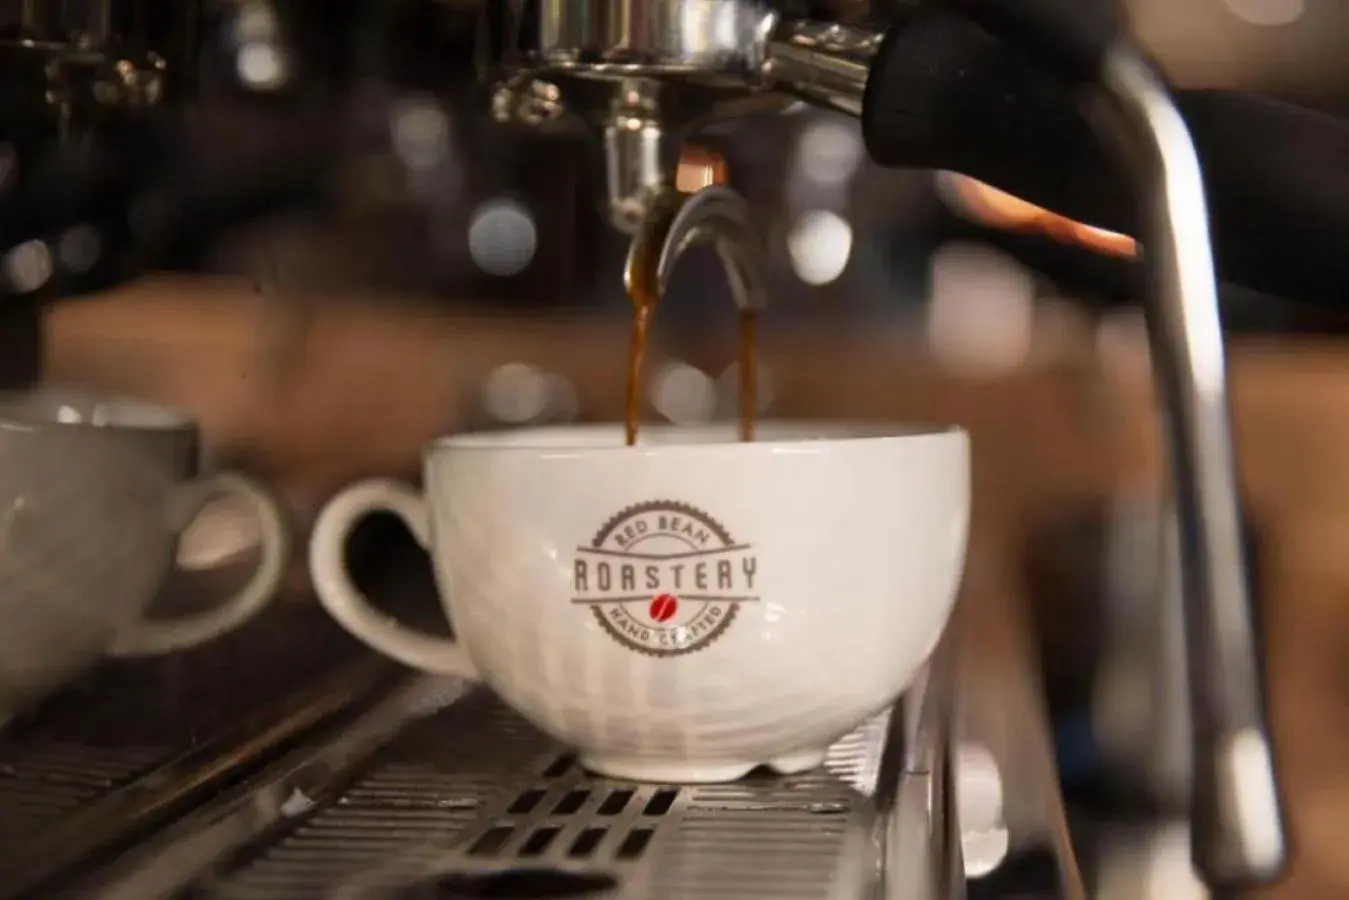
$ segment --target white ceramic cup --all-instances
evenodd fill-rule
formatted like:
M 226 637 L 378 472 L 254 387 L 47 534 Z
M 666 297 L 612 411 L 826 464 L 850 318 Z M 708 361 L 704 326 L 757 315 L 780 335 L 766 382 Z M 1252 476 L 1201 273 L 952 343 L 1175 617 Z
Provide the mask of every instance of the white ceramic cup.
M 613 778 L 680 783 L 731 781 L 764 764 L 786 774 L 816 767 L 832 742 L 894 703 L 925 663 L 949 618 L 962 572 L 970 509 L 969 436 L 957 427 L 760 422 L 755 443 L 738 443 L 734 426 L 643 426 L 638 447 L 624 447 L 622 425 L 564 426 L 450 436 L 433 442 L 425 452 L 425 494 L 383 479 L 355 484 L 332 500 L 317 519 L 309 558 L 318 597 L 335 619 L 368 645 L 412 667 L 483 681 L 533 724 L 578 751 L 585 767 Z M 343 558 L 352 528 L 374 510 L 399 514 L 430 553 L 454 640 L 413 631 L 373 608 L 350 581 Z
M 267 607 L 281 587 L 292 543 L 284 509 L 269 489 L 240 473 L 200 472 L 200 428 L 188 413 L 126 398 L 50 387 L 0 395 L 0 724 L 37 703 L 105 658 L 163 655 L 193 647 L 239 628 Z M 235 592 L 205 610 L 179 615 L 150 615 L 152 604 L 173 570 L 180 537 L 213 498 L 234 498 L 258 524 L 260 557 L 253 575 Z

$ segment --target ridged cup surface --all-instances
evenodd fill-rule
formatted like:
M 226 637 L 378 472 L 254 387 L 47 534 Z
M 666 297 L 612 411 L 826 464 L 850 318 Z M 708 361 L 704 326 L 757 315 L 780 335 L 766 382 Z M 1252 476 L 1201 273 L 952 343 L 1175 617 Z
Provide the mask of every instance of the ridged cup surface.
M 647 428 L 637 448 L 623 448 L 618 428 L 576 427 L 444 439 L 430 447 L 425 460 L 432 549 L 441 591 L 456 632 L 485 681 L 534 724 L 581 750 L 585 762 L 606 774 L 655 780 L 704 781 L 733 778 L 762 763 L 788 770 L 810 767 L 829 744 L 895 700 L 923 665 L 950 615 L 962 571 L 970 505 L 968 436 L 958 429 L 761 423 L 755 444 L 735 443 L 733 428 Z

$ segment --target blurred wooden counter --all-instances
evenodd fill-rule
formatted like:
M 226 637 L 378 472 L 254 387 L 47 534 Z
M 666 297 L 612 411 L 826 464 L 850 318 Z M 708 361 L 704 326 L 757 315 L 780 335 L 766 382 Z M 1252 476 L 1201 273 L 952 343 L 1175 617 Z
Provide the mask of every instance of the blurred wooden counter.
M 302 514 L 349 480 L 375 472 L 415 473 L 422 441 L 463 421 L 472 389 L 491 367 L 512 360 L 531 361 L 574 379 L 589 417 L 616 419 L 622 406 L 623 323 L 560 323 L 460 319 L 396 312 L 366 304 L 331 308 L 298 326 L 239 284 L 157 281 L 104 298 L 59 306 L 48 319 L 48 377 L 59 382 L 93 384 L 181 404 L 199 414 L 214 445 L 245 454 L 287 489 Z M 1296 341 L 1240 342 L 1231 352 L 1240 455 L 1253 508 L 1270 553 L 1265 578 L 1272 705 L 1295 832 L 1297 860 L 1289 882 L 1268 896 L 1305 900 L 1349 895 L 1349 858 L 1338 841 L 1349 820 L 1349 520 L 1349 345 Z M 1119 485 L 1160 477 L 1155 414 L 1144 349 L 1126 339 L 1104 354 L 1081 334 L 1023 371 L 983 380 L 946 374 L 917 347 L 870 333 L 816 331 L 766 336 L 761 355 L 773 374 L 778 415 L 954 420 L 966 424 L 975 438 L 976 542 L 1007 560 L 1015 558 L 1034 525 L 1067 506 L 1103 502 Z M 719 367 L 734 357 L 728 345 L 689 351 Z

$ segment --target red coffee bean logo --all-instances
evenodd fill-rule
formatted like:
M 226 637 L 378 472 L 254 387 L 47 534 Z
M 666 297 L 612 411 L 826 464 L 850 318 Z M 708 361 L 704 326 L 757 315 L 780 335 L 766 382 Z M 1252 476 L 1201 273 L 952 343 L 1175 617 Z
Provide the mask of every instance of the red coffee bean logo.
M 651 602 L 649 608 L 649 615 L 652 620 L 658 623 L 664 623 L 670 621 L 676 614 L 678 607 L 678 599 L 673 595 L 667 593 L 656 596 Z

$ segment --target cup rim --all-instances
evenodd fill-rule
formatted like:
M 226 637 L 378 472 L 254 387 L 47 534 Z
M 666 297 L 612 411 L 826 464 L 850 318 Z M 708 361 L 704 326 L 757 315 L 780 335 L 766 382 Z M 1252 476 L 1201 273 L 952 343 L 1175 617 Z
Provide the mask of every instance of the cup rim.
M 672 454 L 796 452 L 847 447 L 856 448 L 948 440 L 953 437 L 968 438 L 968 431 L 958 424 L 884 421 L 768 419 L 756 423 L 756 438 L 750 442 L 740 442 L 735 421 L 684 425 L 665 423 L 643 424 L 638 431 L 638 444 L 630 447 L 623 443 L 624 423 L 614 422 L 549 425 L 512 429 L 490 429 L 440 436 L 427 445 L 426 454 L 457 453 L 519 453 L 556 456 L 628 455 L 645 457 Z M 702 435 L 702 439 L 644 443 L 642 439 L 670 435 Z
M 197 421 L 191 413 L 182 408 L 121 394 L 51 385 L 23 390 L 0 390 L 0 425 L 28 428 L 53 428 L 102 431 L 118 430 L 148 433 L 191 431 L 197 427 Z M 92 421 L 87 418 L 63 419 L 60 413 L 61 406 L 111 406 L 125 415 L 114 414 L 104 421 Z

